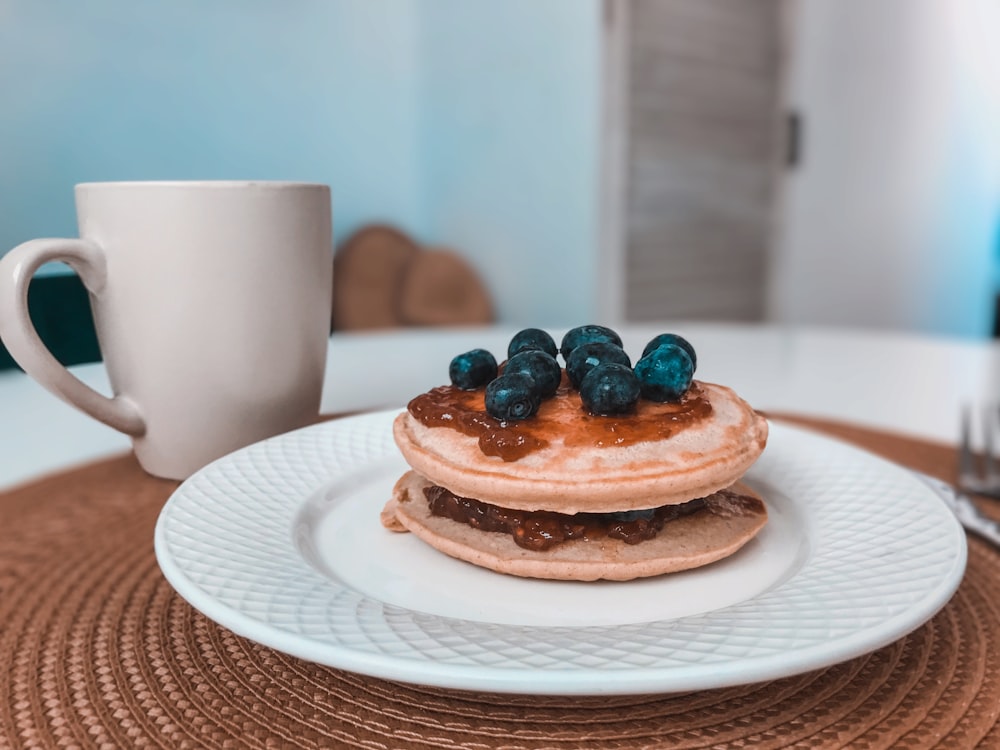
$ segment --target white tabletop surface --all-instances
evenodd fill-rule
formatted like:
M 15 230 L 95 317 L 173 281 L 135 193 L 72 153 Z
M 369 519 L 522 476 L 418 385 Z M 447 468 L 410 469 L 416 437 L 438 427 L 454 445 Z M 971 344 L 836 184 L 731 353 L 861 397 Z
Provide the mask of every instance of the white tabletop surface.
M 660 332 L 671 331 L 686 336 L 698 351 L 698 379 L 730 385 L 756 408 L 832 418 L 947 443 L 956 442 L 961 404 L 1000 400 L 1000 344 L 874 331 L 739 325 L 678 323 L 619 327 L 626 350 L 635 360 L 648 340 Z M 336 334 L 331 338 L 322 409 L 326 413 L 403 406 L 415 394 L 448 381 L 448 364 L 453 355 L 478 347 L 489 349 L 501 360 L 516 328 L 494 327 L 459 329 L 412 329 L 363 334 Z M 10 487 L 58 470 L 129 449 L 128 439 L 73 409 L 19 371 L 0 372 L 0 487 Z M 70 368 L 87 384 L 111 395 L 103 364 Z M 552 329 L 557 342 L 564 331 Z

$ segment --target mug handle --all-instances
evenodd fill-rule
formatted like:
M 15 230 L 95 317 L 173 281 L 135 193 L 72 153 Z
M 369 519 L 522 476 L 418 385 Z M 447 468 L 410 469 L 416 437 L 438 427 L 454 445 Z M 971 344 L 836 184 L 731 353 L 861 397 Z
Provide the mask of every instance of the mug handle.
M 28 288 L 32 277 L 43 264 L 52 261 L 63 261 L 76 271 L 91 295 L 99 294 L 106 284 L 106 259 L 99 246 L 90 241 L 78 239 L 39 239 L 26 242 L 16 247 L 0 259 L 0 336 L 14 360 L 32 377 L 55 395 L 99 421 L 134 438 L 145 434 L 146 425 L 135 403 L 120 395 L 108 398 L 82 382 L 60 364 L 41 340 L 30 318 L 28 307 Z

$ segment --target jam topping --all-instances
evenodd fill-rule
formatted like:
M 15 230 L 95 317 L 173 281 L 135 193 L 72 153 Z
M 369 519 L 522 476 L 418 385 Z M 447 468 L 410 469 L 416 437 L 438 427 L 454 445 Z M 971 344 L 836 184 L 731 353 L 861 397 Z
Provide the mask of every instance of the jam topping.
M 666 439 L 710 416 L 713 408 L 696 380 L 678 402 L 666 403 L 640 400 L 633 413 L 617 416 L 592 416 L 583 407 L 579 395 L 564 378 L 555 396 L 542 402 L 537 414 L 533 418 L 517 421 L 500 421 L 485 411 L 484 390 L 466 391 L 450 386 L 440 386 L 416 397 L 408 404 L 409 413 L 427 427 L 447 427 L 478 440 L 479 447 L 485 455 L 499 457 L 505 461 L 515 461 L 561 438 L 566 447 L 620 447 L 640 442 Z
M 477 500 L 458 496 L 439 486 L 428 486 L 424 490 L 432 515 L 451 519 L 482 531 L 510 534 L 518 546 L 535 551 L 547 550 L 565 541 L 576 540 L 619 539 L 628 544 L 636 544 L 656 537 L 667 523 L 677 518 L 703 512 L 707 512 L 726 518 L 764 513 L 763 503 L 756 497 L 726 490 L 681 504 L 663 506 L 650 510 L 615 513 L 580 513 L 571 515 L 548 511 L 527 511 L 506 509 Z

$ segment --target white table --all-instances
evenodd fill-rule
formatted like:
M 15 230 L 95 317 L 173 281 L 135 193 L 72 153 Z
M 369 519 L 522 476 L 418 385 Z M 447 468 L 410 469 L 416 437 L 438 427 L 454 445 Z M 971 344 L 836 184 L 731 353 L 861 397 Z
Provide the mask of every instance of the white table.
M 626 350 L 635 360 L 648 340 L 664 330 L 680 333 L 691 341 L 698 353 L 697 378 L 730 385 L 757 408 L 831 418 L 947 443 L 957 440 L 960 405 L 1000 400 L 1000 343 L 937 338 L 885 332 L 768 326 L 678 323 L 619 327 Z M 488 348 L 501 360 L 515 328 L 494 327 L 459 329 L 414 329 L 361 334 L 335 334 L 331 340 L 322 408 L 325 413 L 403 406 L 417 392 L 448 382 L 448 363 L 453 355 L 477 347 Z M 128 439 L 73 409 L 18 371 L 0 372 L 0 487 L 9 487 L 43 474 L 129 449 Z M 106 394 L 111 394 L 102 364 L 72 367 L 77 377 Z M 557 342 L 564 331 L 552 329 Z

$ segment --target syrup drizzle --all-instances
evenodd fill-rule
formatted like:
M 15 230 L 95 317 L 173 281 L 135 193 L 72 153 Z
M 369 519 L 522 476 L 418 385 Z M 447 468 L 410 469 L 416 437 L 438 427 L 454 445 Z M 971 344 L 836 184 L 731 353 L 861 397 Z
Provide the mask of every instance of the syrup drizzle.
M 496 419 L 485 411 L 485 388 L 467 392 L 449 385 L 438 387 L 416 397 L 408 405 L 409 414 L 426 426 L 449 428 L 476 439 L 484 455 L 498 457 L 505 461 L 516 461 L 560 438 L 566 447 L 620 447 L 646 441 L 664 440 L 708 418 L 713 408 L 696 380 L 677 403 L 659 403 L 641 399 L 632 414 L 604 416 L 590 414 L 584 409 L 578 392 L 572 389 L 565 375 L 555 397 L 543 401 L 537 414 L 529 419 L 509 422 Z

